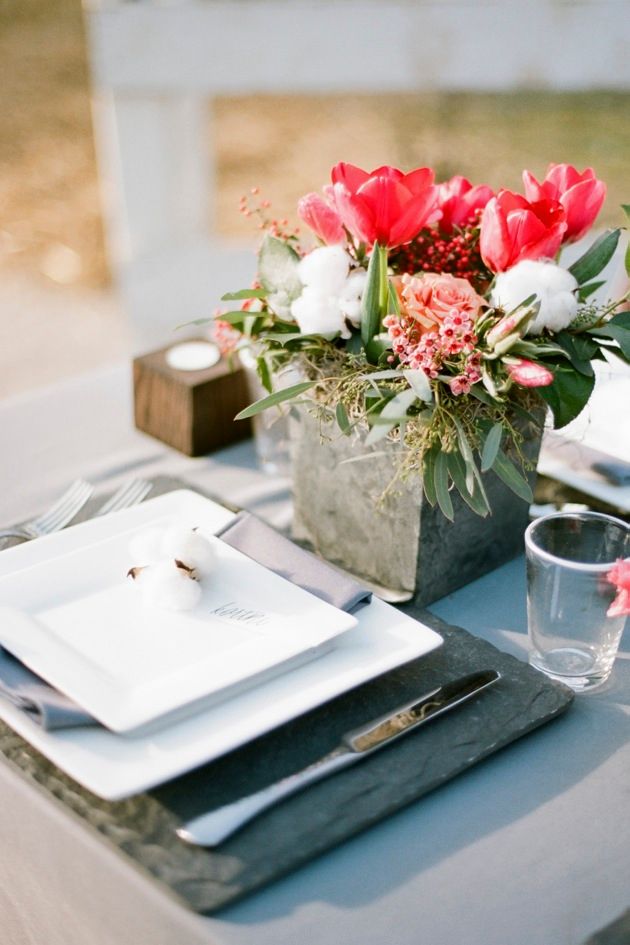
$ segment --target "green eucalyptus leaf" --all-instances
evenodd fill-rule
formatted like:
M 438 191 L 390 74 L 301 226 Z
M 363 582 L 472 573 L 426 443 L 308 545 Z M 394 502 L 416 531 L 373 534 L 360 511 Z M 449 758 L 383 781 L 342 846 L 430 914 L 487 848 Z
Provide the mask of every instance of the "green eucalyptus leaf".
M 418 399 L 415 391 L 410 389 L 405 389 L 397 394 L 389 400 L 381 412 L 381 417 L 385 419 L 392 418 L 399 416 L 407 416 L 407 411 Z
M 593 279 L 601 272 L 611 259 L 616 249 L 621 232 L 619 228 L 608 231 L 600 236 L 579 259 L 570 266 L 569 270 L 581 286 Z
M 530 486 L 526 478 L 521 474 L 513 463 L 508 458 L 503 451 L 499 449 L 495 458 L 492 468 L 499 477 L 515 494 L 529 503 L 533 503 L 533 494 Z
M 630 219 L 630 204 L 621 204 L 621 206 L 624 212 L 629 219 Z
M 277 314 L 281 315 L 290 314 L 290 303 L 301 294 L 303 287 L 298 275 L 299 255 L 286 243 L 274 237 L 267 235 L 263 241 L 258 256 L 258 272 L 263 288 L 267 293 L 268 303 Z
M 253 313 L 248 312 L 244 310 L 234 310 L 232 311 L 224 312 L 216 316 L 214 320 L 220 321 L 224 321 L 232 325 L 237 325 L 244 322 L 246 318 L 251 318 Z
M 605 281 L 596 281 L 594 282 L 590 282 L 580 287 L 578 291 L 579 300 L 582 302 L 586 301 L 595 291 L 605 284 Z
M 433 399 L 433 393 L 429 379 L 423 370 L 419 369 L 415 370 L 407 370 L 400 372 L 408 382 L 411 388 L 421 400 L 427 403 L 431 403 Z
M 587 403 L 593 390 L 595 381 L 594 376 L 587 376 L 575 370 L 572 365 L 554 365 L 554 380 L 551 385 L 537 388 L 537 392 L 547 403 L 553 412 L 555 428 L 560 428 L 566 425 L 578 415 Z
M 453 521 L 454 515 L 452 501 L 448 489 L 449 477 L 447 455 L 443 452 L 439 452 L 435 460 L 434 475 L 434 479 L 437 502 L 443 514 L 448 520 Z
M 258 289 L 245 289 L 234 292 L 225 293 L 220 299 L 224 301 L 254 299 L 265 299 L 268 291 L 263 288 Z
M 177 331 L 187 327 L 194 326 L 201 326 L 209 324 L 215 320 L 215 316 L 210 316 L 202 318 L 196 319 L 182 323 L 176 326 L 174 330 Z
M 386 437 L 399 423 L 401 419 L 382 420 L 379 416 L 372 421 L 373 425 L 365 439 L 366 446 L 370 446 Z
M 484 442 L 481 457 L 481 469 L 484 473 L 492 467 L 497 455 L 503 435 L 504 429 L 501 423 L 495 423 L 490 429 Z
M 269 364 L 264 356 L 259 356 L 256 361 L 257 371 L 262 385 L 269 393 L 273 393 L 273 388 L 272 375 Z
M 473 488 L 469 490 L 467 481 L 466 466 L 460 453 L 454 452 L 447 454 L 447 463 L 450 475 L 460 495 L 473 512 L 481 517 L 485 517 L 489 514 L 490 510 L 486 497 L 479 490 L 476 478 L 474 479 Z
M 342 433 L 347 436 L 351 431 L 351 425 L 345 408 L 343 404 L 340 402 L 336 404 L 335 413 L 337 423 Z
M 293 399 L 302 393 L 314 386 L 315 381 L 308 381 L 299 383 L 290 387 L 279 390 L 265 397 L 250 405 L 240 412 L 235 418 L 236 420 L 252 417 L 268 408 Z
M 439 451 L 439 447 L 434 446 L 424 452 L 422 470 L 422 484 L 425 497 L 431 506 L 435 507 L 437 500 L 434 475 L 435 461 Z

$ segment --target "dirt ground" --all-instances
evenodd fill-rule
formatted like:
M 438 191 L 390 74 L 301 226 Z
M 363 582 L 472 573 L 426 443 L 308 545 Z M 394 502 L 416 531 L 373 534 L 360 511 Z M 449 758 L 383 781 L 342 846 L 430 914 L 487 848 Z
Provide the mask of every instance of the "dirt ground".
M 79 0 L 0 0 L 0 289 L 0 397 L 118 358 L 126 349 L 126 324 L 111 288 L 103 235 L 101 205 L 91 127 L 88 61 Z M 292 218 L 297 197 L 326 183 L 331 165 L 342 159 L 368 167 L 388 162 L 405 168 L 431 164 L 441 179 L 460 172 L 477 182 L 518 188 L 523 167 L 541 175 L 549 161 L 568 161 L 580 167 L 592 165 L 610 188 L 601 223 L 622 223 L 618 204 L 630 200 L 627 159 L 630 149 L 630 93 L 573 93 L 524 92 L 515 94 L 428 93 L 391 96 L 255 97 L 219 100 L 209 118 L 208 146 L 215 149 L 218 161 L 218 222 L 221 233 L 255 238 L 251 224 L 237 214 L 239 196 L 258 184 L 278 216 Z M 72 336 L 70 350 L 60 342 Z

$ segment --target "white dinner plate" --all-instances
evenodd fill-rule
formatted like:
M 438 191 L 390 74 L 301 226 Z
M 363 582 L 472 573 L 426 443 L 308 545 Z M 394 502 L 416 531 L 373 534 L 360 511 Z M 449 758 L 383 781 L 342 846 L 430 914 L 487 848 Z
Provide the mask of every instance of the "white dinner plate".
M 165 511 L 168 501 L 163 496 L 145 504 L 154 511 L 151 528 L 194 527 L 212 543 L 218 560 L 212 574 L 201 580 L 202 598 L 192 610 L 175 612 L 147 604 L 135 582 L 125 576 L 130 566 L 141 563 L 130 558 L 129 543 L 143 528 L 120 528 L 110 537 L 91 543 L 77 527 L 75 550 L 57 554 L 51 541 L 38 563 L 0 578 L 0 644 L 35 672 L 116 733 L 128 733 L 159 720 L 161 725 L 232 695 L 294 665 L 320 656 L 332 647 L 336 637 L 357 625 L 356 618 L 284 579 L 214 536 L 213 504 L 192 492 L 175 510 Z
M 137 737 L 122 736 L 98 727 L 47 732 L 6 701 L 0 698 L 0 717 L 53 763 L 90 791 L 108 800 L 120 800 L 161 784 L 220 756 L 332 698 L 398 666 L 431 652 L 443 642 L 439 634 L 374 597 L 371 604 L 357 612 L 358 625 L 340 636 L 334 649 L 320 658 L 274 678 L 258 686 L 157 731 Z M 90 541 L 100 541 L 125 529 L 149 524 L 155 513 L 149 506 L 159 502 L 164 514 L 179 514 L 205 505 L 209 522 L 212 515 L 215 532 L 231 521 L 235 514 L 193 492 L 181 489 L 138 506 L 74 526 L 56 534 L 0 552 L 0 575 L 13 574 L 38 562 L 51 546 L 64 553 Z M 422 686 L 421 663 L 418 684 Z

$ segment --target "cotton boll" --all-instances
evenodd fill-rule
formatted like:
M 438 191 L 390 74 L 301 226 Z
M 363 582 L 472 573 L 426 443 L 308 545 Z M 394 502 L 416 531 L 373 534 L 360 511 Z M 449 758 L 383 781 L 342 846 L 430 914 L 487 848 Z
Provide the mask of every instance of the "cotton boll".
M 574 293 L 578 286 L 577 281 L 569 271 L 552 262 L 526 260 L 498 275 L 491 297 L 492 303 L 508 311 L 515 308 L 531 295 L 535 294 L 540 303 L 540 309 L 536 317 L 529 325 L 526 333 L 530 335 L 540 334 L 545 327 L 553 332 L 558 332 L 570 325 L 577 313 L 578 301 Z
M 199 532 L 180 526 L 173 526 L 163 532 L 160 545 L 161 555 L 175 560 L 179 560 L 202 575 L 208 575 L 215 569 L 217 562 L 217 554 L 211 542 Z
M 356 327 L 360 326 L 361 314 L 361 303 L 367 280 L 367 271 L 360 269 L 350 274 L 346 280 L 339 297 L 339 302 L 342 314 L 346 318 Z
M 350 267 L 351 259 L 341 246 L 333 245 L 315 249 L 301 260 L 298 267 L 298 276 L 304 285 L 315 289 L 322 295 L 338 296 L 342 290 Z
M 142 593 L 143 601 L 146 605 L 173 611 L 183 611 L 193 609 L 198 603 L 203 593 L 199 582 L 190 577 L 186 571 L 178 567 L 174 560 L 164 560 L 145 569 L 138 579 L 138 585 Z
M 154 563 L 162 558 L 161 545 L 163 530 L 156 527 L 146 529 L 133 536 L 129 543 L 129 552 L 132 559 L 138 566 L 149 565 Z
M 313 287 L 307 286 L 299 297 L 292 303 L 291 314 L 298 324 L 302 333 L 307 334 L 318 334 L 331 337 L 341 333 L 342 337 L 350 337 L 345 324 L 338 297 L 334 295 L 324 295 Z

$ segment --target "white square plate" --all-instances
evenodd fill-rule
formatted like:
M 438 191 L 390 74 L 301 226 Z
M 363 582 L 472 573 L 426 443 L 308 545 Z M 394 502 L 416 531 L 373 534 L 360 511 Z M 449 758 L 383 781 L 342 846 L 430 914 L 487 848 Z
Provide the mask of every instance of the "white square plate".
M 176 511 L 165 512 L 165 498 L 153 499 L 152 527 L 167 528 L 172 525 L 195 527 L 214 544 L 218 566 L 204 581 L 201 601 L 192 611 L 174 612 L 147 605 L 135 584 L 125 574 L 134 563 L 127 548 L 137 529 L 123 529 L 98 542 L 82 541 L 78 526 L 76 550 L 57 555 L 52 541 L 43 552 L 39 563 L 0 578 L 0 643 L 32 670 L 67 695 L 113 732 L 127 733 L 159 720 L 160 724 L 204 707 L 299 663 L 317 657 L 331 647 L 336 636 L 356 626 L 356 618 L 336 608 L 267 569 L 213 536 L 215 522 L 210 502 L 193 493 Z
M 90 791 L 108 800 L 119 800 L 147 790 L 217 758 L 301 714 L 373 678 L 432 651 L 443 642 L 436 632 L 376 598 L 358 612 L 358 625 L 338 638 L 335 649 L 321 657 L 158 731 L 136 737 L 122 737 L 99 727 L 47 732 L 6 701 L 0 699 L 0 717 L 45 756 Z M 155 514 L 151 506 L 159 503 L 163 514 L 181 515 L 203 503 L 216 532 L 234 518 L 233 513 L 193 492 L 182 489 L 130 509 L 86 522 L 50 536 L 0 552 L 0 575 L 13 574 L 37 562 L 51 546 L 62 553 L 92 541 L 98 541 L 127 529 L 150 523 Z M 422 687 L 421 663 L 418 684 Z

